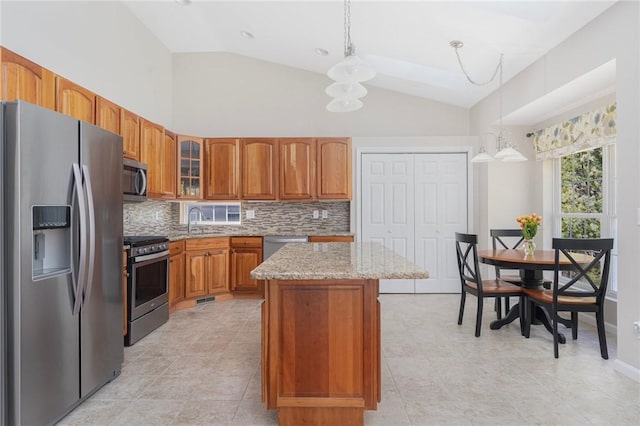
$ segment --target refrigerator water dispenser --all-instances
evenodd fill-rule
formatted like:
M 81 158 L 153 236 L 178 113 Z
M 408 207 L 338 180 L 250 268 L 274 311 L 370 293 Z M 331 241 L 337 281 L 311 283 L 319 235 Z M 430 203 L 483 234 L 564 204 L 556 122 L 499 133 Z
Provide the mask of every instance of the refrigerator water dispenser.
M 61 206 L 32 206 L 32 227 L 33 231 L 32 258 L 32 277 L 34 281 L 72 272 L 71 271 L 71 228 L 70 217 L 71 207 L 67 205 Z

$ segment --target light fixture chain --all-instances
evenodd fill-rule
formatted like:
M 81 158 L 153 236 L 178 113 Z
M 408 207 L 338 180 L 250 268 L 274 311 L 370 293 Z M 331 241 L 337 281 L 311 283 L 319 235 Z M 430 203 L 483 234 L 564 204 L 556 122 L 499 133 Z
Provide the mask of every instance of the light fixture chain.
M 477 86 L 483 86 L 488 84 L 492 82 L 495 78 L 498 72 L 501 67 L 502 61 L 502 53 L 498 64 L 491 77 L 487 81 L 483 82 L 477 82 L 472 79 L 469 74 L 466 70 L 463 65 L 458 51 L 458 47 L 454 47 L 457 59 L 460 67 L 469 82 Z
M 501 54 L 498 66 L 499 68 L 499 136 L 498 138 L 500 147 L 502 144 L 502 139 L 504 139 L 503 128 L 503 54 Z

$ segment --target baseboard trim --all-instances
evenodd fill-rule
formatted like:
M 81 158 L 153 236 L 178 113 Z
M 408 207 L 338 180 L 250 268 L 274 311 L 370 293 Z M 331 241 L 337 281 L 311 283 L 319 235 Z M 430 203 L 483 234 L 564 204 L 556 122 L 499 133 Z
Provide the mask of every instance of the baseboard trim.
M 640 383 L 640 369 L 634 367 L 618 359 L 615 359 L 613 365 L 614 370 L 635 381 Z
M 579 318 L 579 322 L 588 324 L 597 329 L 596 319 L 595 318 L 595 314 L 585 313 L 580 313 L 578 317 Z M 605 331 L 616 336 L 617 336 L 617 325 L 611 323 L 605 322 Z

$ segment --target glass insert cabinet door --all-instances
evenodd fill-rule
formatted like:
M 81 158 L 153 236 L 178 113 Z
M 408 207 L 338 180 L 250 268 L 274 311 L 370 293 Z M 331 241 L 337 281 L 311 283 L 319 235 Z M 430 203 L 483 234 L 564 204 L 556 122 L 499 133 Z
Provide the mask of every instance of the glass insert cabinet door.
M 178 139 L 179 162 L 178 195 L 179 198 L 196 199 L 202 198 L 202 181 L 201 177 L 202 165 L 202 155 L 203 139 L 187 136 L 179 136 Z

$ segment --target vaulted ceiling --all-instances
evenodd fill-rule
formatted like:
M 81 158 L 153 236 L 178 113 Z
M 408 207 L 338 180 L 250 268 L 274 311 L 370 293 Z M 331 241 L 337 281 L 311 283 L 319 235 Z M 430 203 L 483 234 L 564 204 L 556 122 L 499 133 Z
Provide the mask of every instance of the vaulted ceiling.
M 377 70 L 377 76 L 366 84 L 469 108 L 498 87 L 498 80 L 481 87 L 472 86 L 459 68 L 454 50 L 448 43 L 455 39 L 465 41 L 460 52 L 464 66 L 474 80 L 488 80 L 496 67 L 500 54 L 504 53 L 504 81 L 510 79 L 608 8 L 614 1 L 432 1 L 354 1 L 351 6 L 351 36 L 360 56 Z M 343 57 L 344 33 L 344 1 L 246 1 L 160 0 L 156 1 L 124 1 L 128 8 L 172 52 L 229 52 L 323 74 Z M 316 48 L 328 51 L 326 56 L 317 55 Z M 252 37 L 242 36 L 243 31 L 251 33 Z

